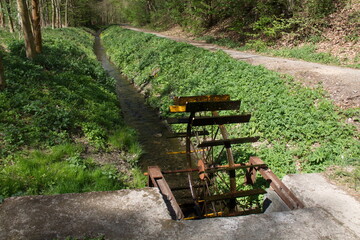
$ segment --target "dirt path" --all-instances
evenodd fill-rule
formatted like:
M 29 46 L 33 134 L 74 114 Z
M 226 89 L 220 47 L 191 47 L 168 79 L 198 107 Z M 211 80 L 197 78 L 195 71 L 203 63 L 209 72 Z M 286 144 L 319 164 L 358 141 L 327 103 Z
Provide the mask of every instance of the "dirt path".
M 329 92 L 329 97 L 338 105 L 344 108 L 355 107 L 360 107 L 360 70 L 354 69 L 307 62 L 299 60 L 293 60 L 275 57 L 268 57 L 240 51 L 228 49 L 227 48 L 203 42 L 180 37 L 176 37 L 147 30 L 124 26 L 126 28 L 133 30 L 155 34 L 157 36 L 166 38 L 181 42 L 184 42 L 213 51 L 222 50 L 227 53 L 232 57 L 239 60 L 245 61 L 253 65 L 262 65 L 268 69 L 293 76 L 296 80 L 301 82 L 310 87 L 322 84 L 325 90 Z

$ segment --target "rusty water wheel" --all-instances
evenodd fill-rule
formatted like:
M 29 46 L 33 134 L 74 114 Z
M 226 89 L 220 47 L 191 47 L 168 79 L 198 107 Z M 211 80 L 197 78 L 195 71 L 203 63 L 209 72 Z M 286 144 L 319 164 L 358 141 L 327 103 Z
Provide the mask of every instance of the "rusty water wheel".
M 188 166 L 187 170 L 172 171 L 171 173 L 188 172 L 188 179 L 189 187 L 194 204 L 195 211 L 198 218 L 209 217 L 242 215 L 248 212 L 253 213 L 252 203 L 248 204 L 246 202 L 249 198 L 251 202 L 257 196 L 266 192 L 262 189 L 256 189 L 244 190 L 236 180 L 236 170 L 251 168 L 248 164 L 235 164 L 231 145 L 255 142 L 260 138 L 258 137 L 229 138 L 225 125 L 232 124 L 246 123 L 250 121 L 251 114 L 220 115 L 218 111 L 226 110 L 239 111 L 241 101 L 231 101 L 229 95 L 203 95 L 205 96 L 174 97 L 174 105 L 170 107 L 170 112 L 187 114 L 183 117 L 166 119 L 169 124 L 186 124 L 186 132 L 175 133 L 175 137 L 185 137 L 186 143 L 186 161 Z
M 193 178 L 188 174 L 189 181 L 189 185 L 195 205 L 195 207 L 198 217 L 214 217 L 226 215 L 237 211 L 237 205 L 239 205 L 236 198 L 224 199 L 214 199 L 213 196 L 219 195 L 230 192 L 237 192 L 235 170 L 231 170 L 226 172 L 220 171 L 207 171 L 214 166 L 220 165 L 223 162 L 227 162 L 229 166 L 234 165 L 234 159 L 230 143 L 219 146 L 214 145 L 217 141 L 226 140 L 229 138 L 225 125 L 215 125 L 203 127 L 192 126 L 189 120 L 188 129 L 187 145 L 191 146 L 187 148 L 187 154 L 191 159 L 192 165 L 196 165 L 198 169 L 198 178 Z M 204 112 L 200 113 L 194 114 L 190 118 L 202 117 L 206 116 Z M 212 111 L 210 116 L 219 116 L 218 112 Z M 192 186 L 201 186 L 196 188 Z

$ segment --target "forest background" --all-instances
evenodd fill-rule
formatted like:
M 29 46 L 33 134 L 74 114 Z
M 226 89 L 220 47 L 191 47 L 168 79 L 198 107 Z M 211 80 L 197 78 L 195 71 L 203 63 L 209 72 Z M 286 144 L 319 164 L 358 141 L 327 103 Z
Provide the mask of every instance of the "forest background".
M 235 48 L 241 47 L 245 50 L 253 50 L 286 57 L 296 57 L 300 55 L 307 55 L 305 60 L 340 65 L 344 65 L 359 68 L 360 56 L 359 38 L 360 28 L 360 0 L 264 0 L 167 0 L 50 0 L 35 0 L 40 4 L 41 26 L 54 28 L 72 26 L 99 26 L 123 23 L 159 30 L 179 28 L 183 31 L 208 42 L 215 43 Z M 16 0 L 1 0 L 0 27 L 12 30 L 19 28 L 17 5 Z M 294 51 L 272 51 L 270 50 L 284 48 L 294 48 Z M 26 0 L 29 6 L 32 1 Z

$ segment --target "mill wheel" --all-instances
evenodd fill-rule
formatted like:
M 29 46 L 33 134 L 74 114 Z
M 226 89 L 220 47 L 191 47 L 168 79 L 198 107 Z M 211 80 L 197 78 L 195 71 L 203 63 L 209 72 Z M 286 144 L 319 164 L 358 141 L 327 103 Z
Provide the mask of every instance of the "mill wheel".
M 240 106 L 240 101 L 230 101 L 229 95 L 217 95 L 213 96 L 182 97 L 174 99 L 176 105 L 169 108 L 173 112 L 186 112 L 190 115 L 186 118 L 170 119 L 170 123 L 187 123 L 185 138 L 186 138 L 186 159 L 189 168 L 197 168 L 198 172 L 197 177 L 188 173 L 189 186 L 198 217 L 207 217 L 233 214 L 240 211 L 236 208 L 241 205 L 236 199 L 245 192 L 239 192 L 236 183 L 235 165 L 231 145 L 236 144 L 256 141 L 259 138 L 240 138 L 230 139 L 225 124 L 249 122 L 250 118 L 250 114 L 242 115 L 220 116 L 218 111 L 223 110 L 238 110 Z M 218 171 L 217 168 L 222 162 L 227 162 L 227 167 L 226 171 Z

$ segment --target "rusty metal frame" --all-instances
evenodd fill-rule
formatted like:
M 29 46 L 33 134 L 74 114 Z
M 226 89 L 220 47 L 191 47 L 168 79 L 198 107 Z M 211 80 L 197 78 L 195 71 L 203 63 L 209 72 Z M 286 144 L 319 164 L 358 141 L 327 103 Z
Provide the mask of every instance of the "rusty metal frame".
M 174 220 L 180 220 L 184 218 L 184 215 L 173 194 L 162 173 L 160 168 L 157 166 L 149 166 L 148 169 L 148 186 L 151 187 L 157 187 L 162 195 L 164 199 L 170 213 L 170 214 Z
M 251 156 L 249 162 L 251 167 L 247 170 L 246 177 L 246 184 L 254 184 L 256 180 L 256 173 L 259 172 L 266 181 L 269 182 L 271 187 L 291 210 L 299 208 L 304 208 L 304 204 L 296 197 L 290 189 L 288 189 L 284 183 L 266 166 L 262 166 L 265 164 L 259 157 Z M 257 165 L 263 165 L 261 166 L 255 166 Z
M 170 153 L 168 154 L 186 154 L 187 169 L 163 171 L 157 166 L 149 167 L 149 186 L 158 187 L 174 219 L 183 219 L 184 215 L 164 177 L 163 174 L 170 174 L 187 173 L 189 182 L 189 186 L 198 216 L 194 218 L 221 216 L 225 216 L 225 213 L 217 211 L 214 206 L 214 202 L 227 200 L 227 211 L 226 216 L 235 216 L 260 212 L 260 208 L 256 209 L 249 208 L 243 211 L 236 211 L 237 206 L 236 199 L 242 197 L 257 195 L 267 193 L 264 189 L 256 189 L 237 191 L 236 174 L 235 170 L 240 169 L 246 169 L 245 179 L 245 183 L 253 185 L 256 181 L 257 171 L 270 185 L 270 186 L 283 201 L 291 210 L 304 207 L 304 205 L 282 182 L 268 167 L 259 157 L 250 157 L 249 162 L 245 164 L 235 164 L 234 158 L 231 149 L 231 144 L 235 144 L 258 141 L 258 137 L 252 137 L 229 139 L 229 135 L 224 125 L 225 124 L 250 122 L 251 114 L 220 116 L 217 110 L 236 110 L 240 105 L 240 101 L 230 101 L 230 95 L 207 95 L 205 96 L 179 97 L 174 98 L 174 106 L 170 106 L 170 112 L 186 112 L 190 113 L 188 117 L 184 118 L 168 118 L 168 124 L 187 124 L 187 128 L 186 132 L 177 134 L 177 137 L 185 137 L 186 141 L 186 151 Z M 230 192 L 205 195 L 199 198 L 195 194 L 194 189 L 202 187 L 193 185 L 190 174 L 192 172 L 198 172 L 200 180 L 206 183 L 206 179 L 209 179 L 210 174 L 215 174 L 220 171 L 226 171 L 229 176 L 230 184 L 228 185 Z M 207 158 L 198 158 L 197 168 L 194 164 L 191 154 L 206 150 L 210 147 L 224 145 L 226 152 L 228 161 L 228 165 L 219 166 L 214 163 L 205 164 Z M 216 133 L 220 132 L 223 138 L 219 140 L 214 139 L 210 141 L 206 140 L 196 146 L 192 144 L 191 138 L 200 134 L 208 135 L 208 131 L 194 131 L 193 126 L 208 126 L 211 125 L 218 125 L 218 129 Z M 194 116 L 198 112 L 204 111 L 211 112 L 211 116 Z M 207 203 L 211 203 L 214 208 L 213 214 L 206 211 Z M 206 210 L 204 212 L 200 210 L 201 205 Z M 206 184 L 207 189 L 210 193 L 208 185 Z

